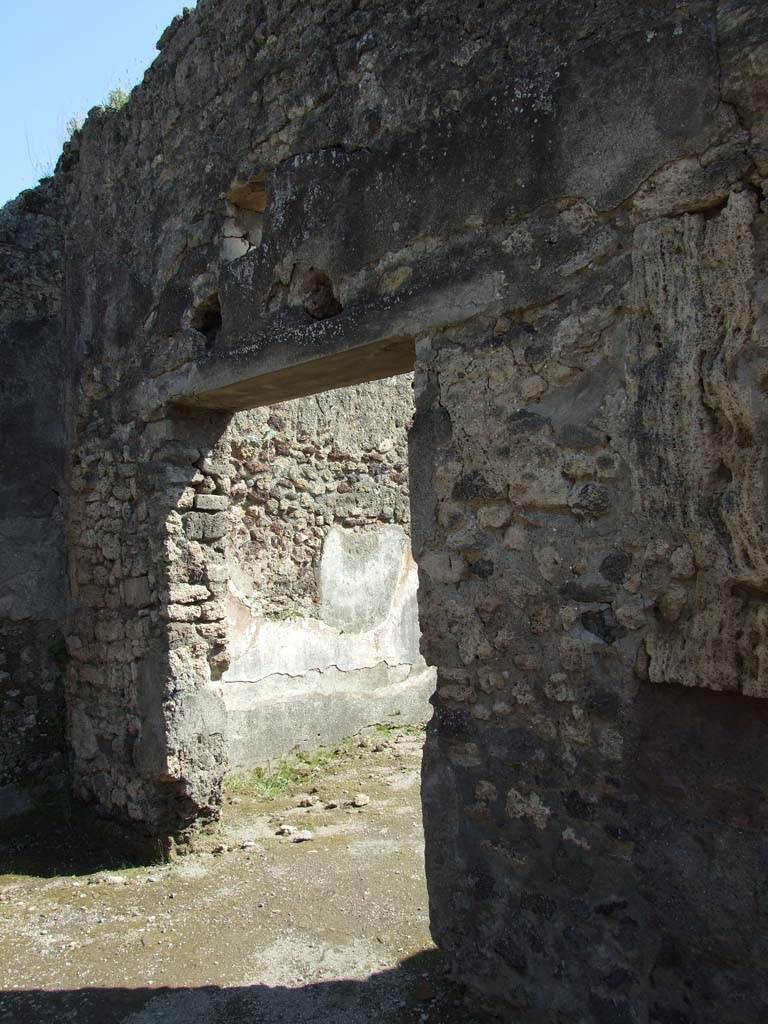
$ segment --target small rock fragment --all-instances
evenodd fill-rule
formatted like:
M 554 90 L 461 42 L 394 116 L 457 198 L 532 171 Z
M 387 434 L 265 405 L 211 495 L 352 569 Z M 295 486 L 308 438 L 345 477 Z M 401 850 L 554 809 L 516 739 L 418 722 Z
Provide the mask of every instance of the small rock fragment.
M 291 825 L 283 824 L 276 830 L 275 834 L 279 836 L 287 836 L 289 837 L 295 835 L 299 831 L 296 827 Z
M 291 843 L 301 843 L 313 840 L 314 836 L 312 832 L 308 830 L 303 830 L 297 831 L 291 836 Z
M 673 586 L 659 595 L 656 603 L 659 611 L 663 619 L 668 622 L 677 622 L 686 606 L 687 600 L 686 591 L 681 587 Z
M 684 543 L 673 551 L 670 557 L 672 572 L 672 576 L 677 579 L 688 579 L 694 576 L 696 572 L 696 567 L 692 549 L 688 543 Z
M 370 803 L 370 797 L 363 793 L 357 793 L 351 802 L 353 807 L 360 808 L 364 807 Z

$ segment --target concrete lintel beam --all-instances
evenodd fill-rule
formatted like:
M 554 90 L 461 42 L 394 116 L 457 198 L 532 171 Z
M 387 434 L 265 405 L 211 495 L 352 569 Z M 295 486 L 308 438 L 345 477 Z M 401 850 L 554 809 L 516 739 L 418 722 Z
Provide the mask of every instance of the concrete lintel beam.
M 393 303 L 362 303 L 329 320 L 307 322 L 293 314 L 281 314 L 261 324 L 253 336 L 233 339 L 225 335 L 207 361 L 199 363 L 171 383 L 168 391 L 172 405 L 190 408 L 234 411 L 268 405 L 329 390 L 408 372 L 414 368 L 415 336 L 423 330 L 445 327 L 501 308 L 505 276 L 499 271 L 451 284 L 446 282 Z

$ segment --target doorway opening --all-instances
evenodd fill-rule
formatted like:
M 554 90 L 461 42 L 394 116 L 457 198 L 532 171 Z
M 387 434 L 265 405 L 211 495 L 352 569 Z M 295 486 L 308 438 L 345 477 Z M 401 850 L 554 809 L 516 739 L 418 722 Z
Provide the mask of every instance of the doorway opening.
M 227 614 L 230 664 L 220 683 L 227 712 L 229 765 L 235 771 L 267 765 L 291 753 L 327 747 L 376 726 L 421 725 L 428 719 L 435 676 L 420 654 L 417 597 L 417 569 L 411 554 L 407 437 L 413 414 L 412 375 L 404 374 L 235 414 L 224 439 L 231 465 L 230 528 L 226 551 L 228 579 Z

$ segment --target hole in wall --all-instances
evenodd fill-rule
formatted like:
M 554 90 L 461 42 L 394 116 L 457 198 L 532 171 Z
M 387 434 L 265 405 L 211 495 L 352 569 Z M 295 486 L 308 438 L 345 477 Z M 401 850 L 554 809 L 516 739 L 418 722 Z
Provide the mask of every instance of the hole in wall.
M 225 194 L 226 206 L 226 216 L 222 231 L 222 257 L 225 262 L 230 262 L 243 256 L 260 244 L 263 236 L 263 224 L 267 201 L 266 172 L 261 172 L 246 181 L 235 185 Z
M 222 318 L 221 307 L 218 293 L 213 293 L 197 305 L 192 317 L 191 324 L 194 329 L 205 335 L 206 339 L 206 348 L 211 349 L 214 345 L 222 325 Z
M 270 312 L 275 312 L 283 308 L 301 309 L 314 319 L 320 320 L 339 315 L 344 309 L 337 296 L 335 287 L 330 277 L 324 270 L 299 262 L 288 265 L 287 271 L 278 272 L 278 278 L 271 287 L 267 299 L 267 307 Z
M 302 284 L 303 294 L 303 307 L 308 314 L 315 319 L 326 319 L 337 315 L 342 312 L 343 307 L 334 294 L 333 284 L 327 274 L 314 268 L 310 268 L 304 276 Z

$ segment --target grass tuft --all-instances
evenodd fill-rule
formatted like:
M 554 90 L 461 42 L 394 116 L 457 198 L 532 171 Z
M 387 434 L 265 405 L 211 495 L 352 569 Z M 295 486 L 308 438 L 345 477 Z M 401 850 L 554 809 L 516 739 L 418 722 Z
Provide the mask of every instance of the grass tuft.
M 253 796 L 262 799 L 275 799 L 294 791 L 305 790 L 351 755 L 358 747 L 369 747 L 371 739 L 380 740 L 390 740 L 398 734 L 413 736 L 424 736 L 423 726 L 393 726 L 386 724 L 375 725 L 369 733 L 348 738 L 333 748 L 320 748 L 314 751 L 301 751 L 281 759 L 273 765 L 257 768 L 247 772 L 234 772 L 227 776 L 224 789 L 231 795 Z
M 130 95 L 127 91 L 120 87 L 117 87 L 109 91 L 106 103 L 105 104 L 106 108 L 115 111 L 122 109 L 128 102 Z
M 228 792 L 232 794 L 253 796 L 265 799 L 274 799 L 288 793 L 294 789 L 305 788 L 331 766 L 345 757 L 357 741 L 349 740 L 332 749 L 323 748 L 310 752 L 303 751 L 282 759 L 275 764 L 257 768 L 249 772 L 233 773 L 228 776 L 225 784 Z

